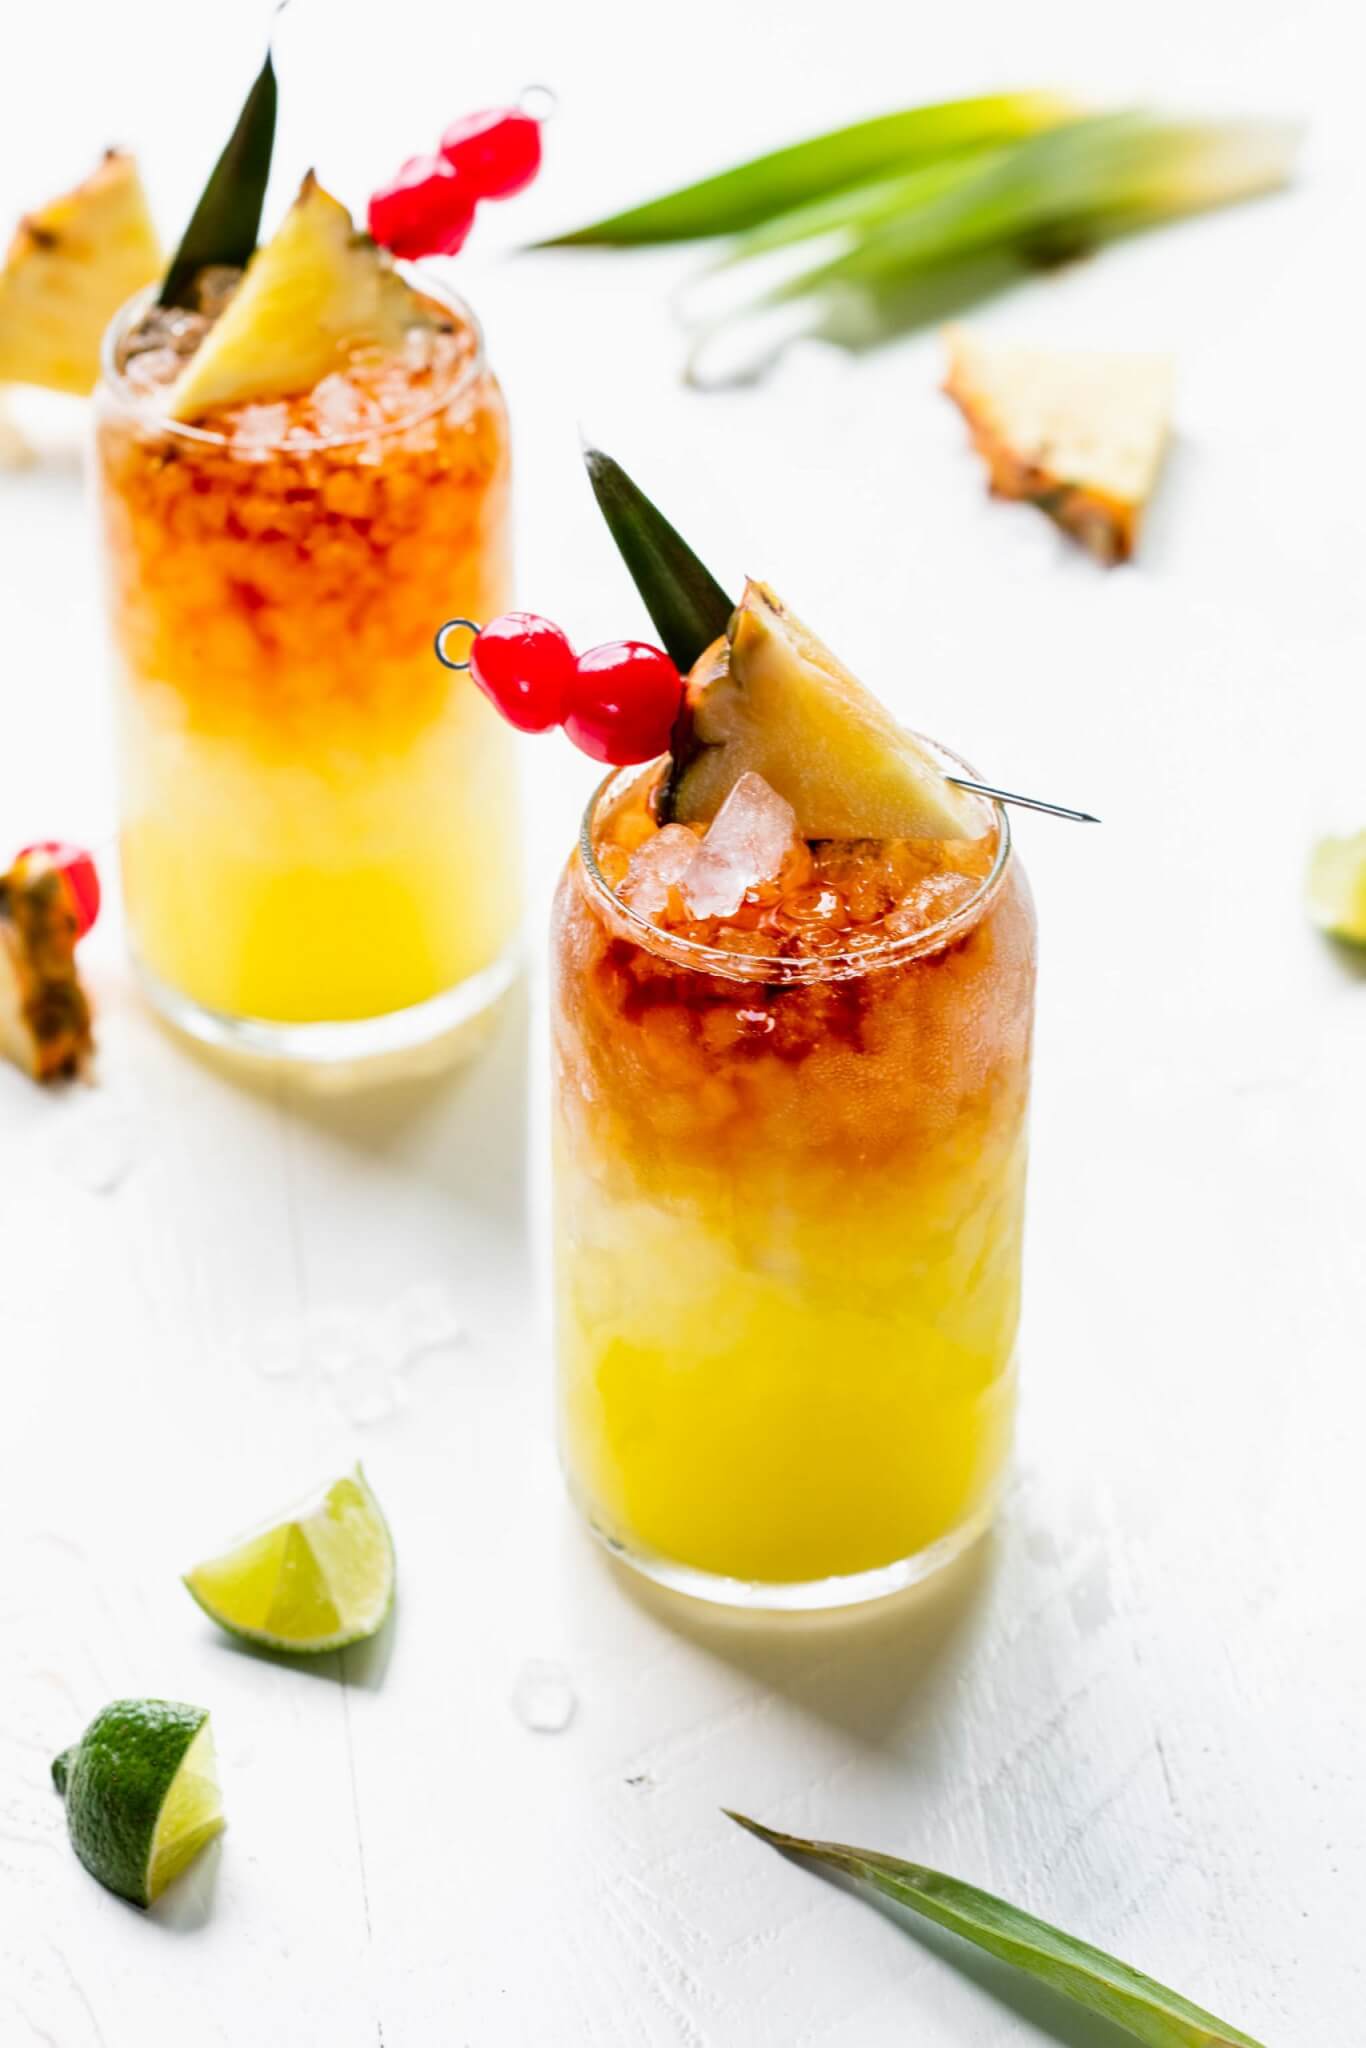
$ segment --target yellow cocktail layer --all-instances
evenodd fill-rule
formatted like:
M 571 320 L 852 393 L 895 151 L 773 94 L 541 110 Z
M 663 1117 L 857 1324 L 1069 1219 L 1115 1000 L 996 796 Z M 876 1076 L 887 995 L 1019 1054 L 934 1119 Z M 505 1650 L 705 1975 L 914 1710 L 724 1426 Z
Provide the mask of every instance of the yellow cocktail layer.
M 330 744 L 323 715 L 313 744 L 291 755 L 274 744 L 187 730 L 177 693 L 142 682 L 121 692 L 124 817 L 122 856 L 130 931 L 135 950 L 153 975 L 200 1004 L 231 1015 L 290 1022 L 342 1021 L 375 1016 L 427 1000 L 495 962 L 511 941 L 519 918 L 519 886 L 514 736 L 472 686 L 460 679 L 435 717 L 388 751 L 380 733 Z
M 563 1443 L 572 1483 L 594 1522 L 630 1550 L 705 1572 L 778 1585 L 882 1568 L 931 1547 L 988 1507 L 1008 1453 L 1013 1406 L 1024 1174 L 1024 1137 L 1016 1125 L 995 1148 L 956 1147 L 933 1170 L 861 1190 L 777 1189 L 763 1178 L 680 1189 L 678 1202 L 633 1197 L 618 1174 L 573 1165 L 563 1137 L 558 1188 L 558 1307 Z

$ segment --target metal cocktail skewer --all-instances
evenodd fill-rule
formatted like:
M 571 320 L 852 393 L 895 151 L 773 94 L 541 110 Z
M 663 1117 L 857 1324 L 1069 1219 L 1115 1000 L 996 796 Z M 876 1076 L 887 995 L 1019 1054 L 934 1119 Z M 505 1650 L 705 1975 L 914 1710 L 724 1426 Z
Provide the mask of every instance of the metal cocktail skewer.
M 1098 817 L 1080 810 L 1063 806 L 1022 794 L 1010 792 L 981 782 L 948 773 L 945 779 L 960 789 L 989 798 L 1001 803 L 1016 805 L 1074 821 L 1097 823 L 1102 822 Z
M 1015 805 L 1077 822 L 1100 823 L 1100 819 L 1093 814 L 1010 791 L 957 775 L 946 775 L 945 779 L 963 790 L 1006 804 Z M 457 629 L 464 629 L 475 637 L 482 629 L 477 622 L 462 617 L 449 619 L 437 631 L 434 642 L 437 659 L 448 668 L 462 673 L 470 668 L 469 658 L 455 660 L 446 653 L 444 644 L 447 634 Z

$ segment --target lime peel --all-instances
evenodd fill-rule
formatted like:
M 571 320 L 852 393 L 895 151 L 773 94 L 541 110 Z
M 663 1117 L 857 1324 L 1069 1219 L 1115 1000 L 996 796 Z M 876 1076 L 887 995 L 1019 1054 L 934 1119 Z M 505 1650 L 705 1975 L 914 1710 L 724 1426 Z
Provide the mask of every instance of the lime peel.
M 203 1610 L 230 1634 L 269 1648 L 297 1654 L 321 1654 L 372 1637 L 384 1623 L 394 1599 L 395 1563 L 392 1541 L 382 1512 L 359 1467 L 336 1481 L 310 1506 L 191 1569 L 183 1582 Z
M 79 1860 L 105 1887 L 143 1907 L 150 1905 L 224 1827 L 208 1710 L 164 1700 L 125 1699 L 112 1702 L 97 1715 L 78 1742 L 52 1761 L 53 1780 L 64 1797 L 69 1835 Z

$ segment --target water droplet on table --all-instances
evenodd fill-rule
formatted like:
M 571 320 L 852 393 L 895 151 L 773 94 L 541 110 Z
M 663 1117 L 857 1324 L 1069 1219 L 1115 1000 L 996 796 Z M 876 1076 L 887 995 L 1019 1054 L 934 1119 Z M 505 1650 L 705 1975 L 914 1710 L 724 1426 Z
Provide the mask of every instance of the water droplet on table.
M 143 1126 L 137 1115 L 129 1110 L 103 1107 L 77 1110 L 64 1119 L 52 1137 L 49 1154 L 53 1167 L 66 1178 L 92 1194 L 110 1194 L 124 1181 L 137 1163 L 143 1148 Z
M 526 1727 L 536 1732 L 562 1732 L 572 1721 L 577 1705 L 576 1695 L 564 1667 L 552 1661 L 530 1659 L 521 1669 L 511 1695 L 512 1710 Z

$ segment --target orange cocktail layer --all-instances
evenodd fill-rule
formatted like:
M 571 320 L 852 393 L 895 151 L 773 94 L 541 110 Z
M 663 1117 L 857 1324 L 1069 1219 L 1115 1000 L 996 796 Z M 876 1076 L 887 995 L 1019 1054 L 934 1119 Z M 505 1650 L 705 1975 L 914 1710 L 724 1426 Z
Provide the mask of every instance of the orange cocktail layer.
M 106 391 L 98 429 L 99 482 L 119 679 L 126 892 L 134 946 L 161 981 L 216 1011 L 281 1020 L 318 1021 L 379 1015 L 429 998 L 498 960 L 518 921 L 513 739 L 467 679 L 442 670 L 431 653 L 434 628 L 448 614 L 492 617 L 509 599 L 507 424 L 497 384 L 474 360 L 474 335 L 449 319 L 425 363 L 357 363 L 295 400 L 235 406 L 184 432 L 157 420 L 145 389 Z
M 918 1555 L 986 1515 L 1008 1453 L 1018 1306 L 1034 941 L 1028 890 L 1013 862 L 989 880 L 994 841 L 975 845 L 815 848 L 816 876 L 785 903 L 749 906 L 723 930 L 689 926 L 672 934 L 730 952 L 734 970 L 700 972 L 669 940 L 632 925 L 573 860 L 562 884 L 557 915 L 558 1309 L 563 1443 L 572 1485 L 591 1519 L 629 1552 L 708 1573 L 775 1585 L 870 1571 Z M 904 951 L 947 910 L 959 916 L 946 941 L 911 959 Z M 611 817 L 597 850 L 603 874 L 620 877 Z M 756 965 L 760 950 L 784 952 L 779 968 Z

